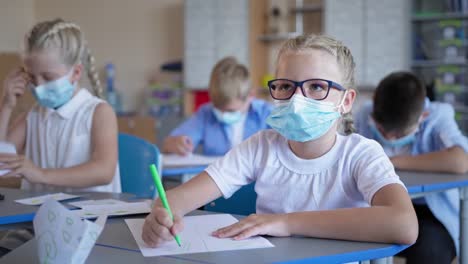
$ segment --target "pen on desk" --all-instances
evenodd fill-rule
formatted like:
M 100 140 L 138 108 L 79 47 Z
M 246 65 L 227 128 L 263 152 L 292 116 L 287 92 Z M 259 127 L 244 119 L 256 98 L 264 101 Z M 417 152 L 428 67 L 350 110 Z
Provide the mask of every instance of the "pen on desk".
M 153 178 L 155 184 L 161 201 L 164 207 L 168 212 L 169 216 L 173 219 L 174 219 L 172 212 L 169 206 L 163 186 L 160 178 L 155 165 L 151 163 L 150 168 L 151 174 Z M 176 234 L 174 237 L 176 241 L 180 248 L 181 244 L 180 237 Z

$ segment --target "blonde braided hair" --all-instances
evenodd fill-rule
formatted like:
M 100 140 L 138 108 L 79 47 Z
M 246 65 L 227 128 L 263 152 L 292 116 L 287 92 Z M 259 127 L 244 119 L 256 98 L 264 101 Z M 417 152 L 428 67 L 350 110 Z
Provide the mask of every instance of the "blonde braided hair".
M 86 59 L 87 67 L 87 74 L 93 88 L 94 92 L 96 96 L 102 98 L 104 97 L 103 93 L 103 89 L 96 69 L 95 64 L 95 59 L 90 50 L 88 46 L 86 50 L 87 56 L 87 61 Z
M 61 18 L 42 22 L 35 25 L 25 37 L 25 48 L 24 53 L 27 54 L 36 51 L 40 51 L 50 49 L 58 51 L 60 55 L 60 58 L 64 64 L 70 67 L 76 64 L 83 64 L 85 67 L 95 95 L 102 98 L 102 89 L 97 72 L 95 68 L 95 60 L 89 49 L 83 34 L 79 26 L 73 23 L 65 21 Z

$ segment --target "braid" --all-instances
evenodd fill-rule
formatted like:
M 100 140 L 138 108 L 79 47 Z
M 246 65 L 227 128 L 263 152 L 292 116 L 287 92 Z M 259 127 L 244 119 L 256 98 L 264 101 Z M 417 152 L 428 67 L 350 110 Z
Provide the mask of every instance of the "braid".
M 95 95 L 102 98 L 102 87 L 95 66 L 95 60 L 89 49 L 83 34 L 79 26 L 73 23 L 64 21 L 62 18 L 53 20 L 41 22 L 34 26 L 32 30 L 26 35 L 25 44 L 26 44 L 25 51 L 27 53 L 36 50 L 42 50 L 50 48 L 57 49 L 60 54 L 62 62 L 68 66 L 72 66 L 76 64 L 83 64 L 86 69 L 88 77 L 92 86 L 92 89 Z
M 348 135 L 353 133 L 356 131 L 355 129 L 353 117 L 351 112 L 350 112 L 343 114 L 341 128 L 342 126 L 342 132 L 346 135 Z
M 87 74 L 92 86 L 95 95 L 100 98 L 103 98 L 103 90 L 95 65 L 95 59 L 90 50 L 88 46 L 86 49 L 87 52 L 86 61 Z
M 81 43 L 82 41 L 81 30 L 79 26 L 73 23 L 67 22 L 61 19 L 56 19 L 54 20 L 41 22 L 34 26 L 30 32 L 26 36 L 26 43 L 27 51 L 31 51 L 33 49 L 40 49 L 47 48 L 51 46 L 56 46 L 63 48 L 63 49 L 78 48 L 75 53 L 82 53 Z M 77 43 L 69 39 L 74 35 Z M 78 47 L 69 47 L 74 44 Z M 75 56 L 75 59 L 79 58 L 79 56 Z
M 80 27 L 75 24 L 68 22 L 66 22 L 60 19 L 57 19 L 55 24 L 50 28 L 48 32 L 47 32 L 42 36 L 42 40 L 44 40 L 49 37 L 57 35 L 57 34 L 63 30 L 69 29 L 73 29 L 79 31 L 81 31 Z

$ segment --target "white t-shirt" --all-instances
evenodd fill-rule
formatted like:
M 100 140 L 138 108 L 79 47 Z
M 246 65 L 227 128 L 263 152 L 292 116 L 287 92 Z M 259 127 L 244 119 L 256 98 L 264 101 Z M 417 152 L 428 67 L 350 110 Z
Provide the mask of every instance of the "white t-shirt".
M 259 132 L 228 152 L 225 157 L 221 158 L 206 169 L 221 191 L 226 199 L 242 186 L 256 180 L 255 189 L 257 194 L 256 209 L 257 213 L 285 213 L 301 211 L 326 210 L 341 208 L 362 207 L 368 207 L 375 193 L 384 186 L 395 183 L 404 186 L 397 175 L 392 164 L 378 143 L 356 134 L 345 136 L 338 135 L 335 143 L 331 150 L 319 158 L 308 160 L 298 158 L 291 150 L 286 139 L 275 131 L 270 129 Z
M 239 144 L 243 141 L 245 123 L 247 115 L 245 114 L 243 114 L 241 120 L 240 120 L 232 125 L 231 127 L 232 131 L 231 146 L 235 146 Z
M 86 89 L 82 88 L 71 100 L 57 110 L 47 108 L 37 105 L 28 113 L 27 120 L 27 127 L 25 151 L 25 155 L 37 166 L 50 169 L 57 168 L 66 168 L 78 165 L 89 161 L 92 149 L 91 142 L 91 131 L 94 112 L 98 104 L 103 103 L 104 101 L 90 94 Z M 117 165 L 112 182 L 106 185 L 97 186 L 86 188 L 75 188 L 57 187 L 48 185 L 31 183 L 26 180 L 22 180 L 22 189 L 42 190 L 54 192 L 65 191 L 91 191 L 114 192 L 121 192 L 119 166 Z
M 391 158 L 391 157 L 405 155 L 411 155 L 413 144 L 408 144 L 408 145 L 401 147 L 397 147 L 383 146 L 384 151 L 387 155 L 387 156 Z

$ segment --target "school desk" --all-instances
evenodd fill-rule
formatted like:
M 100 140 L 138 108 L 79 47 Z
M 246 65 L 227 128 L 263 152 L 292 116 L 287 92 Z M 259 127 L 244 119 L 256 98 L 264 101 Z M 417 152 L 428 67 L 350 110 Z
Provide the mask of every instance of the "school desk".
M 14 200 L 25 198 L 47 194 L 49 192 L 43 192 L 27 191 L 18 189 L 4 188 L 0 188 L 0 193 L 4 195 L 4 200 L 0 200 L 0 229 L 9 229 L 18 223 L 21 227 L 23 223 L 30 224 L 39 206 L 35 206 L 19 204 Z M 67 202 L 92 199 L 111 199 L 109 198 L 127 200 L 135 196 L 128 194 L 108 193 L 100 192 L 78 192 L 72 194 L 80 195 L 80 197 L 75 199 L 63 201 L 61 203 L 66 205 Z
M 376 259 L 371 263 L 387 263 L 387 257 L 391 257 L 408 246 L 377 243 L 370 243 L 324 239 L 293 237 L 281 238 L 267 237 L 276 247 L 269 248 L 202 253 L 155 257 L 143 257 L 130 231 L 124 221 L 122 217 L 109 219 L 86 263 L 130 263 L 134 264 L 141 263 L 256 263 L 338 263 Z M 10 253 L 3 258 L 8 263 L 37 263 L 36 242 L 34 239 L 26 244 Z M 198 211 L 193 214 L 209 213 Z
M 404 171 L 397 171 L 397 173 L 407 187 L 409 192 L 412 197 L 420 197 L 435 192 L 440 192 L 456 188 L 460 189 L 460 252 L 459 261 L 463 264 L 468 264 L 468 174 L 461 174 L 435 173 Z
M 210 164 L 221 157 L 208 156 L 197 154 L 192 154 L 185 156 L 180 156 L 173 154 L 162 154 L 162 177 L 168 177 L 177 176 L 185 174 L 197 174 L 201 172 Z
M 432 192 L 438 192 L 456 188 L 460 189 L 460 259 L 460 263 L 468 264 L 468 174 L 460 175 L 455 174 L 439 173 L 416 172 L 408 171 L 398 171 L 397 173 L 405 184 L 411 196 L 416 198 L 426 195 Z M 189 167 L 163 169 L 162 176 L 170 176 L 188 173 L 198 173 L 204 170 L 207 166 L 187 166 Z
M 197 174 L 202 172 L 208 166 L 206 165 L 201 165 L 197 166 L 193 166 L 177 167 L 164 167 L 162 168 L 162 172 L 161 174 L 163 178 L 166 177 L 170 177 L 179 176 L 185 174 Z

